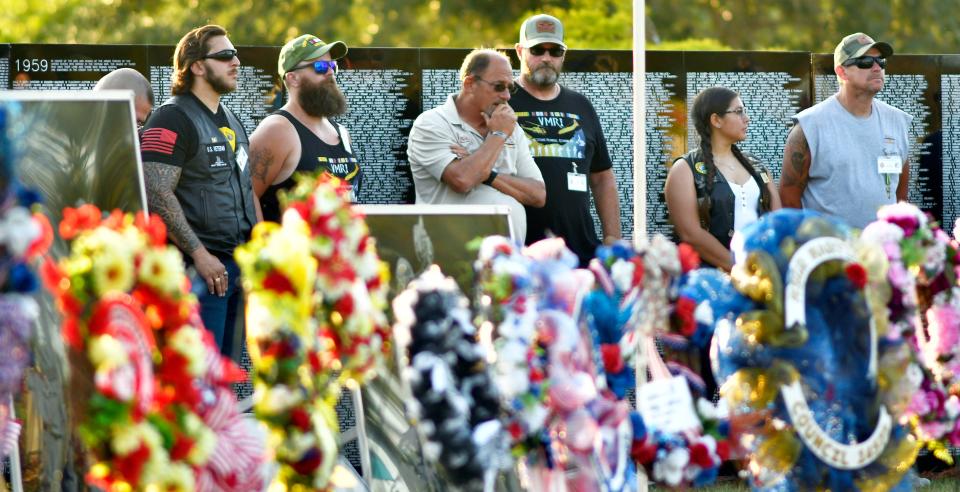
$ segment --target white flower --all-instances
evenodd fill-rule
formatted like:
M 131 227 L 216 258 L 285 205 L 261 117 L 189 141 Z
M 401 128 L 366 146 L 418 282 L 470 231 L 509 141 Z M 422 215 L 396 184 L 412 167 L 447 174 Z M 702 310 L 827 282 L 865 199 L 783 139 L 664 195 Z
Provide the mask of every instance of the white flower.
M 138 274 L 141 281 L 163 293 L 175 293 L 179 291 L 185 274 L 182 257 L 178 251 L 172 247 L 148 248 L 142 253 Z
M 653 475 L 655 480 L 665 483 L 671 486 L 678 486 L 683 478 L 683 470 L 689 462 L 690 455 L 688 449 L 684 448 L 674 448 L 664 459 L 659 459 L 654 463 L 653 470 Z
M 903 230 L 899 227 L 891 223 L 884 221 L 874 221 L 867 225 L 861 233 L 860 240 L 865 243 L 879 245 L 889 243 L 895 243 L 900 241 L 904 236 Z
M 184 326 L 173 334 L 168 341 L 169 346 L 185 357 L 188 361 L 188 372 L 193 376 L 200 376 L 206 371 L 206 365 L 207 347 L 203 340 L 201 332 L 196 328 L 189 326 Z
M 619 259 L 610 267 L 611 277 L 616 288 L 621 292 L 625 292 L 631 288 L 636 265 L 632 262 Z
M 711 306 L 708 300 L 704 300 L 694 309 L 694 317 L 697 323 L 708 326 L 712 326 L 714 322 L 714 314 Z
M 128 363 L 129 359 L 126 349 L 122 343 L 115 338 L 109 335 L 101 335 L 96 337 L 90 342 L 88 350 L 88 355 L 92 364 L 98 369 L 102 367 L 106 369 L 114 368 Z
M 0 216 L 0 245 L 5 245 L 13 257 L 22 257 L 27 249 L 40 234 L 40 228 L 33 219 L 29 211 L 23 207 L 13 207 Z
M 944 406 L 946 413 L 947 417 L 952 420 L 956 418 L 960 413 L 960 399 L 958 399 L 957 395 L 951 395 L 946 401 Z

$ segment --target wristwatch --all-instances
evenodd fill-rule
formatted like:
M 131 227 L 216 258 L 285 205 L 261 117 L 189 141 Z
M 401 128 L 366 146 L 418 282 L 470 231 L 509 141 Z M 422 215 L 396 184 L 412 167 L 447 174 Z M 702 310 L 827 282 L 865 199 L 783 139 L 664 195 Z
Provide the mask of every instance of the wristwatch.
M 488 133 L 488 135 L 498 136 L 501 137 L 505 142 L 508 138 L 508 136 L 505 132 L 497 130 L 493 130 Z
M 489 175 L 483 182 L 483 184 L 488 186 L 492 186 L 493 182 L 498 175 L 497 171 L 492 169 Z

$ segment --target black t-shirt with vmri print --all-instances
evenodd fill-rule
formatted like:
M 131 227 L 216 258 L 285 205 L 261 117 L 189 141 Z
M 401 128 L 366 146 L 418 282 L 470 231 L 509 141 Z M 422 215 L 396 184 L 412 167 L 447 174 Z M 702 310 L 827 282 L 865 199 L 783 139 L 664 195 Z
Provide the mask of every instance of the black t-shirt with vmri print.
M 583 95 L 563 87 L 558 96 L 551 101 L 540 101 L 519 86 L 517 92 L 508 102 L 517 114 L 518 122 L 525 132 L 530 143 L 530 150 L 542 174 L 546 189 L 546 205 L 542 208 L 525 207 L 527 216 L 527 245 L 546 237 L 548 231 L 564 239 L 568 247 L 577 254 L 583 267 L 595 254 L 596 247 L 600 245 L 590 212 L 590 192 L 568 189 L 568 174 L 576 168 L 577 173 L 586 175 L 589 184 L 589 174 L 610 169 L 612 165 L 598 117 L 591 103 Z

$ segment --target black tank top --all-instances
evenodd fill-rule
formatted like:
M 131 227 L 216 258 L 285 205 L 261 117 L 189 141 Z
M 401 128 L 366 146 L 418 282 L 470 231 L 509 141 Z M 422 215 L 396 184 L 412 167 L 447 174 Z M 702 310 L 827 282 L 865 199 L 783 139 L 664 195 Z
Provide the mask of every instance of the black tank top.
M 352 201 L 356 202 L 356 197 L 359 191 L 361 183 L 361 171 L 358 160 L 352 152 L 345 147 L 339 124 L 333 123 L 341 143 L 334 145 L 330 145 L 324 142 L 292 115 L 284 110 L 279 110 L 274 113 L 285 117 L 296 129 L 301 146 L 301 155 L 293 174 L 283 182 L 269 186 L 261 198 L 261 207 L 264 219 L 268 221 L 279 222 L 282 214 L 280 208 L 279 200 L 277 195 L 278 191 L 292 188 L 295 184 L 294 175 L 301 173 L 313 173 L 321 170 L 339 178 L 347 183 L 351 188 Z

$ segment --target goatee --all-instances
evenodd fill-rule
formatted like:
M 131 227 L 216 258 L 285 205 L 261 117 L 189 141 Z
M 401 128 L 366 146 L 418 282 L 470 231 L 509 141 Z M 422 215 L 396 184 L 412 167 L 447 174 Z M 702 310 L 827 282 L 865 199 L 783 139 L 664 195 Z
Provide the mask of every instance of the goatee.
M 305 113 L 314 117 L 332 117 L 341 115 L 345 113 L 347 109 L 347 104 L 345 96 L 332 77 L 316 84 L 304 83 L 297 95 L 297 101 Z
M 235 91 L 236 87 L 236 81 L 228 78 L 226 74 L 219 77 L 213 75 L 212 71 L 208 70 L 204 73 L 204 78 L 217 94 L 224 95 Z
M 551 65 L 545 63 L 525 74 L 525 81 L 540 88 L 548 88 L 556 84 L 559 78 L 559 69 Z

